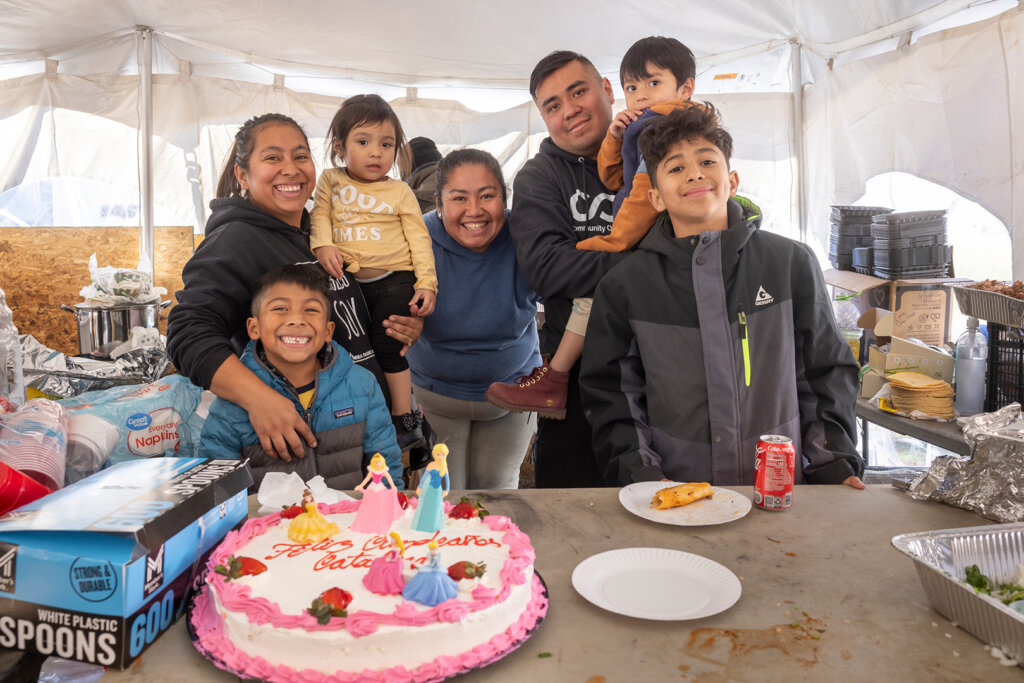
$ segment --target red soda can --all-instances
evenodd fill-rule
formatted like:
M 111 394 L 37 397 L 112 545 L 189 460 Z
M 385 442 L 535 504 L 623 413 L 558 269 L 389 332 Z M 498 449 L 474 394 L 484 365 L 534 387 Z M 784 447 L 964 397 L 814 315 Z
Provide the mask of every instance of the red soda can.
M 757 443 L 755 457 L 755 478 L 753 501 L 759 507 L 766 510 L 786 510 L 791 508 L 792 502 L 795 461 L 795 451 L 791 438 L 779 435 L 762 435 Z

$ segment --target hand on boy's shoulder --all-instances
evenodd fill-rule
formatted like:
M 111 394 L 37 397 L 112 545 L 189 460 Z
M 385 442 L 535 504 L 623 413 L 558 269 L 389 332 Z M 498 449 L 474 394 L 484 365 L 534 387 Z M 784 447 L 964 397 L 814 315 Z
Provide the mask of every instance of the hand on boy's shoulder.
M 845 478 L 841 484 L 857 489 L 862 490 L 866 488 L 866 486 L 856 475 Z

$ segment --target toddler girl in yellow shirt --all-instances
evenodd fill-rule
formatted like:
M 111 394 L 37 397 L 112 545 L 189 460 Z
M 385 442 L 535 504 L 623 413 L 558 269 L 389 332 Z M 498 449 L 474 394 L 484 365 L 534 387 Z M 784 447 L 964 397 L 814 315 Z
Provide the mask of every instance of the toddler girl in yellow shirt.
M 391 107 L 378 95 L 359 95 L 346 100 L 332 119 L 328 136 L 331 163 L 336 165 L 321 174 L 315 191 L 311 222 L 310 245 L 318 260 L 331 275 L 344 281 L 348 270 L 360 287 L 371 315 L 370 342 L 385 374 L 391 399 L 391 414 L 402 450 L 420 445 L 423 438 L 418 417 L 411 409 L 411 378 L 408 364 L 401 355 L 402 343 L 386 334 L 382 323 L 391 315 L 428 316 L 434 309 L 437 287 L 432 246 L 416 197 L 406 183 L 387 177 L 406 141 L 399 121 Z

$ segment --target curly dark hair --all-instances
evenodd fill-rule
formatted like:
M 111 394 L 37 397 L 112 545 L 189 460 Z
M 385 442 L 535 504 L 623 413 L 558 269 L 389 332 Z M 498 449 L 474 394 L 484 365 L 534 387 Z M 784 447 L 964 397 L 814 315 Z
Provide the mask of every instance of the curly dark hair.
M 695 102 L 691 106 L 675 110 L 667 115 L 652 120 L 640 134 L 638 142 L 652 185 L 656 187 L 656 172 L 659 165 L 674 145 L 683 140 L 706 139 L 721 151 L 727 164 L 731 158 L 733 141 L 728 131 L 721 127 L 721 116 L 712 104 Z

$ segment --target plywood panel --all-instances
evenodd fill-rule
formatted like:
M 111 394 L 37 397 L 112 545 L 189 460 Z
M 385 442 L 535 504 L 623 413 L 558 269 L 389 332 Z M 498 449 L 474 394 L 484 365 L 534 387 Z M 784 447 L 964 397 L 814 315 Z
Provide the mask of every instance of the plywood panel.
M 82 301 L 79 291 L 91 283 L 87 260 L 96 252 L 98 265 L 128 268 L 137 267 L 139 255 L 139 229 L 116 227 L 84 228 L 22 228 L 0 227 L 0 287 L 6 292 L 19 332 L 31 334 L 48 347 L 73 355 L 79 351 L 76 316 L 60 309 L 60 303 L 71 305 Z M 154 232 L 155 284 L 167 289 L 169 298 L 182 287 L 181 270 L 194 251 L 192 227 L 157 227 Z M 166 332 L 166 308 L 159 324 L 162 333 Z

